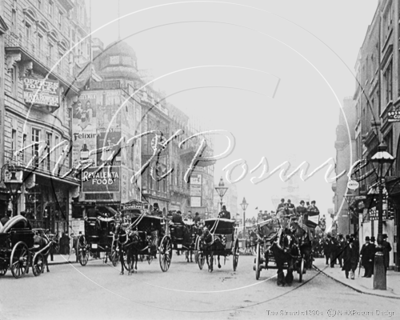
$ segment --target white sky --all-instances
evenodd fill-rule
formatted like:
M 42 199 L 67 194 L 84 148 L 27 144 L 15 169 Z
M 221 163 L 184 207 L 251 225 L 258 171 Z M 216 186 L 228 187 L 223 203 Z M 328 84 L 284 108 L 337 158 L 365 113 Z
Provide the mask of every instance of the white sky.
M 282 182 L 277 175 L 255 185 L 250 182 L 250 178 L 261 174 L 261 169 L 251 174 L 250 170 L 258 164 L 263 156 L 267 158 L 271 170 L 286 160 L 291 160 L 294 167 L 306 160 L 310 165 L 310 172 L 336 154 L 334 147 L 336 127 L 343 98 L 353 95 L 355 86 L 354 67 L 358 52 L 377 5 L 377 0 L 338 0 L 332 1 L 310 0 L 248 0 L 212 1 L 120 0 L 120 15 L 131 14 L 120 21 L 120 33 L 136 52 L 139 69 L 148 71 L 154 78 L 163 77 L 154 83 L 154 88 L 163 90 L 168 95 L 177 93 L 167 100 L 187 114 L 205 129 L 224 129 L 232 133 L 236 139 L 234 151 L 230 156 L 217 162 L 215 173 L 216 183 L 223 174 L 222 168 L 236 159 L 246 160 L 249 172 L 237 185 L 239 202 L 245 196 L 249 206 L 246 213 L 250 217 L 256 213 L 255 207 L 265 210 L 274 210 L 270 197 L 280 193 Z M 325 169 L 304 182 L 300 181 L 301 192 L 316 200 L 321 212 L 326 214 L 328 208 L 333 207 L 331 185 L 324 181 Z M 92 31 L 119 17 L 116 0 L 92 0 Z M 92 35 L 101 39 L 106 45 L 118 39 L 118 23 L 114 22 Z M 220 153 L 228 145 L 225 137 L 216 138 L 216 152 Z M 275 97 L 272 97 L 278 77 L 280 81 Z M 233 177 L 238 178 L 242 172 L 239 165 Z M 177 92 L 195 87 L 199 89 Z M 220 86 L 233 87 L 229 89 Z

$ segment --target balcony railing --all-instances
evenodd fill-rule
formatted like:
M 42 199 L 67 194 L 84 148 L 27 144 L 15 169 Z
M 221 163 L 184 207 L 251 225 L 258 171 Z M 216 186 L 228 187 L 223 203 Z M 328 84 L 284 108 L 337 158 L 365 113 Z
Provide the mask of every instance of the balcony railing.
M 59 59 L 55 59 L 54 57 L 50 57 L 47 50 L 42 49 L 44 48 L 39 48 L 35 42 L 31 40 L 21 38 L 11 33 L 5 34 L 5 47 L 20 48 L 24 50 L 26 54 L 30 56 L 34 60 L 38 61 L 43 65 L 50 71 L 56 64 Z M 69 59 L 65 58 L 54 68 L 53 72 L 56 76 L 69 83 L 73 82 L 74 77 L 72 75 L 68 66 L 68 60 Z
M 34 156 L 35 152 L 30 149 L 20 152 L 18 156 L 15 156 L 15 152 L 7 151 L 4 152 L 4 163 L 12 163 L 19 167 L 23 168 L 24 171 L 42 173 L 50 176 L 61 177 L 67 173 L 71 169 L 68 164 L 68 158 L 65 159 L 64 163 L 60 163 L 56 167 L 56 161 L 51 159 L 55 159 L 54 153 L 49 156 L 51 157 L 45 157 L 43 160 L 43 156 L 47 154 L 44 151 L 42 156 Z

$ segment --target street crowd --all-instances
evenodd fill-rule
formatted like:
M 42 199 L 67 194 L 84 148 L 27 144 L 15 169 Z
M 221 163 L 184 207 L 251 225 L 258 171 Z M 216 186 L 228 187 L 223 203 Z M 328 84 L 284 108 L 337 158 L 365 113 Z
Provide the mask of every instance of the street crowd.
M 342 234 L 335 237 L 328 233 L 325 239 L 322 239 L 321 242 L 327 266 L 334 268 L 338 263 L 339 266 L 345 273 L 346 278 L 354 279 L 357 267 L 359 267 L 359 273 L 362 266 L 364 269 L 364 273 L 363 277 L 370 278 L 374 272 L 374 261 L 375 253 L 379 250 L 375 242 L 375 237 L 365 236 L 365 243 L 360 250 L 359 240 L 356 234 L 346 235 L 344 238 Z M 389 264 L 389 254 L 392 249 L 391 245 L 387 240 L 387 235 L 383 233 L 382 251 L 383 249 L 384 265 L 386 271 Z

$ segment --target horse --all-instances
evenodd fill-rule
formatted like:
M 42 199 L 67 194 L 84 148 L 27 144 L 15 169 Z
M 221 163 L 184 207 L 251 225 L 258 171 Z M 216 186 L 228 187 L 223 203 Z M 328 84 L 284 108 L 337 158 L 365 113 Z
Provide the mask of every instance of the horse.
M 208 228 L 204 228 L 203 231 L 202 235 L 200 237 L 200 250 L 202 250 L 206 258 L 206 260 L 208 267 L 208 269 L 211 273 L 213 270 L 213 259 L 214 251 L 219 251 L 224 249 L 225 248 L 225 244 L 224 242 L 226 241 L 222 236 L 216 235 L 211 234 Z M 218 255 L 218 268 L 221 268 L 220 259 L 220 255 Z
M 114 237 L 113 241 L 115 241 L 117 249 L 119 253 L 119 258 L 121 266 L 121 270 L 120 275 L 124 275 L 124 256 L 126 253 L 127 259 L 127 263 L 126 267 L 128 271 L 128 275 L 131 275 L 137 267 L 138 255 L 138 250 L 135 250 L 137 243 L 141 241 L 137 231 L 128 230 L 124 230 L 120 224 L 116 225 L 113 233 Z
M 52 248 L 54 241 L 52 240 L 44 233 L 41 236 L 38 231 L 37 231 L 34 237 L 34 245 L 37 251 L 39 251 L 43 250 L 42 254 L 43 254 L 44 257 L 43 262 L 46 268 L 47 272 L 50 272 L 48 262 L 48 257 Z M 48 248 L 44 250 L 43 249 L 47 246 L 48 246 Z M 42 273 L 44 273 L 44 269 L 43 267 Z
M 285 228 L 281 228 L 278 232 L 276 241 L 273 242 L 269 249 L 273 256 L 274 256 L 277 268 L 277 285 L 280 286 L 290 285 L 293 281 L 293 272 L 295 260 L 300 254 L 298 246 L 294 237 L 289 229 Z M 287 272 L 285 277 L 284 273 L 284 266 L 285 262 L 287 265 Z
M 188 244 L 188 251 L 187 249 L 185 253 L 186 261 L 189 262 L 193 262 L 192 255 L 193 257 L 193 251 L 195 250 L 195 246 L 197 238 L 202 235 L 202 230 L 200 226 L 199 226 L 195 224 L 191 226 L 190 227 L 187 233 L 185 234 L 184 239 L 184 243 Z M 197 264 L 197 261 L 195 258 L 196 262 Z
M 313 260 L 312 254 L 313 244 L 310 236 L 309 231 L 306 226 L 302 225 L 304 227 L 302 227 L 296 222 L 292 223 L 291 224 L 292 233 L 297 240 L 301 255 L 304 257 L 305 261 L 305 269 L 311 269 Z

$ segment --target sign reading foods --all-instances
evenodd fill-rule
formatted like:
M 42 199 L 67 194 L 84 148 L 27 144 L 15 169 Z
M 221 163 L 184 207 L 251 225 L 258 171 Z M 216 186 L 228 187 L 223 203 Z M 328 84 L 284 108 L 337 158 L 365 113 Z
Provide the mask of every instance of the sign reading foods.
M 113 167 L 109 170 L 107 166 L 101 170 L 97 172 L 95 171 L 99 168 L 89 168 L 82 172 L 82 192 L 118 192 L 120 188 L 120 167 Z
M 59 82 L 50 80 L 37 79 L 26 77 L 24 80 L 24 99 L 25 103 L 29 104 L 38 105 L 58 107 L 59 105 L 59 97 L 58 92 L 59 86 Z

